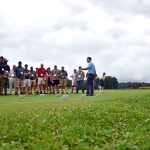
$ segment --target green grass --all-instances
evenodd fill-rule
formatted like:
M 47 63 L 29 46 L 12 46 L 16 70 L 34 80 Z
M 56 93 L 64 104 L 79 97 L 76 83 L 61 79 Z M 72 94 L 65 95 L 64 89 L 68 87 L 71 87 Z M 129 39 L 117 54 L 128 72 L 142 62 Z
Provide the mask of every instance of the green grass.
M 117 150 L 126 149 L 143 149 L 147 150 L 150 149 L 150 90 L 108 90 L 101 94 L 99 98 L 93 97 L 87 97 L 84 99 L 80 100 L 80 95 L 74 95 L 76 94 L 69 95 L 69 100 L 62 100 L 54 95 L 47 95 L 43 98 L 34 95 L 32 96 L 28 96 L 24 99 L 19 99 L 18 96 L 14 96 L 0 97 L 0 149 L 8 150 L 7 149 L 13 150 L 33 149 L 41 150 L 50 149 L 77 149 L 75 150 L 82 149 L 84 150 L 91 149 L 97 150 L 102 149 L 119 149 Z

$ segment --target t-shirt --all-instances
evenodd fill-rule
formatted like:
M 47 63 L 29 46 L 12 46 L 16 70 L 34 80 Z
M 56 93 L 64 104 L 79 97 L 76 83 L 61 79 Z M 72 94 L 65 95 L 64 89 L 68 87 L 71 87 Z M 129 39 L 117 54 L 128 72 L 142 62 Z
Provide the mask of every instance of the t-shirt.
M 33 69 L 32 72 L 30 69 L 30 80 L 32 80 L 36 79 L 36 73 Z
M 77 73 L 75 73 L 71 76 L 73 81 L 76 81 L 77 79 Z
M 25 74 L 25 79 L 30 79 L 30 74 Z M 26 72 L 24 73 L 28 73 L 31 72 L 27 69 L 23 70 Z
M 37 73 L 38 77 L 42 77 L 42 78 L 46 76 L 46 72 L 45 68 L 39 68 L 37 71 Z
M 4 65 L 5 74 L 4 77 L 7 78 L 8 78 L 10 70 L 10 66 L 8 65 Z
M 52 72 L 52 79 L 55 80 L 59 80 L 59 78 L 60 70 L 56 69 L 57 70 L 53 69 Z
M 4 74 L 5 70 L 3 65 L 1 63 L 0 65 L 0 74 Z
M 67 73 L 65 70 L 61 70 L 59 74 L 61 79 L 67 79 L 68 74 Z
M 7 73 L 10 71 L 10 66 L 8 65 L 5 66 L 4 64 L 4 68 Z
M 25 69 L 22 67 L 18 67 L 20 66 L 16 67 L 14 71 L 16 74 L 16 78 L 20 79 L 24 79 L 24 77 Z
M 95 74 L 95 66 L 91 61 L 88 65 L 88 74 Z
M 51 73 L 47 73 L 47 77 L 48 81 L 51 81 L 52 79 L 52 73 L 50 72 Z
M 77 74 L 77 81 L 81 81 L 84 80 L 85 76 L 85 75 L 84 71 L 78 71 Z

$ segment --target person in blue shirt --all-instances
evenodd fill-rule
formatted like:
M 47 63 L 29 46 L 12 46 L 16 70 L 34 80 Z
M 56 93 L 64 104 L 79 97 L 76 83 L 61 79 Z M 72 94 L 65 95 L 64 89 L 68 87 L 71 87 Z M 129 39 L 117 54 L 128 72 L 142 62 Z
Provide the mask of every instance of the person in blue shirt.
M 18 90 L 20 87 L 20 93 L 21 95 L 25 94 L 24 87 L 25 72 L 25 70 L 22 66 L 22 62 L 20 60 L 18 63 L 18 67 L 16 67 L 14 71 L 16 80 L 16 91 L 15 95 L 18 95 Z
M 94 92 L 93 83 L 96 73 L 96 71 L 94 63 L 92 62 L 92 58 L 91 57 L 87 57 L 87 59 L 88 67 L 86 68 L 81 69 L 83 70 L 87 70 L 87 79 L 86 88 L 87 90 L 86 95 L 89 96 L 94 96 Z

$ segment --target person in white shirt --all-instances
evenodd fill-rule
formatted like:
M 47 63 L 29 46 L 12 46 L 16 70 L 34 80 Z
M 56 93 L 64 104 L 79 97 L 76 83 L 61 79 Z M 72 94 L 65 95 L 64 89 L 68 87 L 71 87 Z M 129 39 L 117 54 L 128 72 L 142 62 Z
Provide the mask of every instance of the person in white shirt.
M 72 79 L 72 90 L 71 92 L 72 94 L 74 89 L 77 85 L 77 71 L 78 70 L 74 69 L 74 75 L 73 73 L 71 77 Z
M 16 79 L 14 73 L 14 71 L 16 67 L 16 65 L 13 65 L 13 66 L 9 73 L 9 91 L 11 96 L 12 94 L 12 90 L 13 88 L 16 89 Z

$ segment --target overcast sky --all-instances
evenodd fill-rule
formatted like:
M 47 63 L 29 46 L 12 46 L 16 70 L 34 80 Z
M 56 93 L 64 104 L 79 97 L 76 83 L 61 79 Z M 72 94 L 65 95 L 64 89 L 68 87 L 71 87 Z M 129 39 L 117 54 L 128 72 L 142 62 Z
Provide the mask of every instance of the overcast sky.
M 80 66 L 87 67 L 86 58 L 87 56 L 91 56 L 96 66 L 97 73 L 100 75 L 105 72 L 109 75 L 117 77 L 120 82 L 133 81 L 141 81 L 150 82 L 150 0 L 0 0 L 0 54 L 9 59 L 9 63 L 11 66 L 21 60 L 23 64 L 27 63 L 31 66 L 38 67 L 40 63 L 44 63 L 46 68 L 47 66 L 53 67 L 56 63 L 60 69 L 63 64 L 70 75 L 74 68 L 78 68 Z

